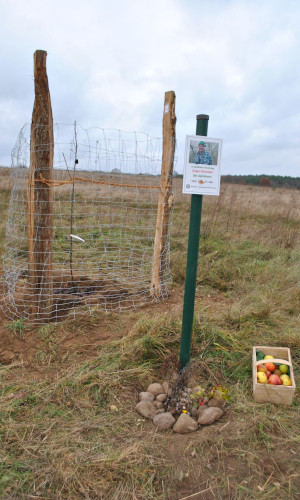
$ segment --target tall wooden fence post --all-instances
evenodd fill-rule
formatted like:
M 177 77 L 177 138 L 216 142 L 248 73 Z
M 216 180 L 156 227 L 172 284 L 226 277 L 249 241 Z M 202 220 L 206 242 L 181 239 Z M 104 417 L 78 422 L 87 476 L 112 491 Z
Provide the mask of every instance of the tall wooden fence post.
M 53 231 L 52 227 L 53 199 L 53 187 L 40 179 L 52 182 L 53 178 L 53 160 L 54 148 L 52 111 L 46 67 L 47 51 L 37 50 L 34 54 L 34 76 L 35 98 L 32 117 L 31 130 L 30 159 L 30 165 L 28 179 L 27 204 L 28 210 L 28 252 L 29 274 L 29 285 L 32 296 L 32 309 L 33 319 L 49 320 L 51 316 L 52 306 L 53 285 L 51 272 L 52 268 L 52 247 Z
M 150 295 L 158 298 L 161 294 L 161 288 L 164 271 L 166 265 L 168 232 L 169 220 L 174 198 L 172 185 L 174 160 L 176 141 L 176 135 L 175 128 L 176 124 L 175 105 L 175 94 L 173 90 L 165 93 L 164 111 L 163 118 L 163 148 L 162 161 L 160 191 L 157 215 L 156 230 L 154 244 L 154 251 L 152 273 L 152 277 L 150 289 Z

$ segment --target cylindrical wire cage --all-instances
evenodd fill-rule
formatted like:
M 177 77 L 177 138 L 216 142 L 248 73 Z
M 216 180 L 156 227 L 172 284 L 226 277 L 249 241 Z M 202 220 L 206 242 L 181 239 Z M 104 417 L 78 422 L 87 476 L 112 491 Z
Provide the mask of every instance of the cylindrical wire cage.
M 97 128 L 85 129 L 75 123 L 74 125 L 54 125 L 54 145 L 53 178 L 50 182 L 41 172 L 34 189 L 53 189 L 52 199 L 48 202 L 51 212 L 52 228 L 49 254 L 47 279 L 51 280 L 51 286 L 47 288 L 48 299 L 43 306 L 37 307 L 33 298 L 37 293 L 34 272 L 39 272 L 43 277 L 43 269 L 32 270 L 29 263 L 34 257 L 32 248 L 39 248 L 28 244 L 28 220 L 31 215 L 35 217 L 33 236 L 37 242 L 42 232 L 42 219 L 37 213 L 29 214 L 28 192 L 30 157 L 32 153 L 30 142 L 30 125 L 24 125 L 12 154 L 12 169 L 13 183 L 7 227 L 3 262 L 4 274 L 4 292 L 1 305 L 9 319 L 23 318 L 35 323 L 60 320 L 79 311 L 91 311 L 97 308 L 107 311 L 132 309 L 155 298 L 149 294 L 153 261 L 153 252 L 160 187 L 160 174 L 162 154 L 162 140 L 142 133 Z M 160 297 L 166 297 L 171 280 L 169 230 L 161 264 L 161 282 Z

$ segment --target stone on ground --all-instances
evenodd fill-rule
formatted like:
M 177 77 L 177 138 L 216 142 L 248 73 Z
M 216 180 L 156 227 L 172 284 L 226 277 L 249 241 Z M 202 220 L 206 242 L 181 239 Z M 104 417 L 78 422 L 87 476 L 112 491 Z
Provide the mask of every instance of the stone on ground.
M 165 393 L 161 393 L 163 394 L 159 394 L 156 398 L 157 401 L 162 402 L 162 403 L 166 400 L 167 396 Z
M 191 415 L 193 418 L 197 418 L 198 416 L 198 409 L 196 407 L 192 407 L 191 411 Z
M 141 392 L 139 395 L 139 401 L 148 401 L 152 403 L 154 401 L 154 397 L 153 393 L 149 392 Z
M 197 411 L 197 415 L 198 417 L 203 413 L 206 408 L 207 410 L 207 405 L 203 405 L 199 406 L 199 407 Z
M 225 401 L 223 399 L 219 398 L 212 398 L 208 403 L 208 407 L 217 407 L 223 410 L 223 409 L 225 405 Z
M 182 413 L 173 427 L 173 430 L 178 433 L 183 433 L 181 434 L 192 432 L 197 430 L 198 428 L 198 422 L 188 415 L 184 413 Z
M 161 384 L 157 383 L 153 383 L 149 385 L 147 389 L 147 392 L 150 392 L 155 395 L 153 396 L 158 396 L 160 394 L 164 393 L 164 390 Z
M 164 390 L 165 394 L 166 392 L 166 395 L 169 389 L 169 383 L 166 381 L 165 380 L 162 384 L 162 386 Z
M 152 403 L 144 400 L 145 401 L 140 401 L 136 406 L 136 410 L 144 417 L 149 419 L 153 419 L 155 415 L 156 411 L 156 409 Z
M 209 425 L 216 421 L 222 416 L 224 412 L 220 408 L 216 407 L 208 407 L 199 415 L 198 422 L 201 425 Z
M 168 410 L 172 415 L 176 415 L 177 414 L 177 410 L 176 407 L 169 407 Z
M 175 419 L 170 412 L 167 412 L 156 415 L 153 420 L 154 425 L 160 430 L 166 430 L 172 428 L 175 422 Z

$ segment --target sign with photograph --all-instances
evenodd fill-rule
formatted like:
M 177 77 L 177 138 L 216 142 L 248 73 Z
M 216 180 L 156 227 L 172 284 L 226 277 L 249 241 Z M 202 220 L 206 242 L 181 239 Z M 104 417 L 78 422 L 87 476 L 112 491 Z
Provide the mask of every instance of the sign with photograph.
M 220 169 L 222 146 L 222 139 L 215 139 L 196 135 L 194 136 L 186 136 L 186 142 L 184 168 L 183 181 L 183 193 L 190 194 L 219 195 L 220 189 Z

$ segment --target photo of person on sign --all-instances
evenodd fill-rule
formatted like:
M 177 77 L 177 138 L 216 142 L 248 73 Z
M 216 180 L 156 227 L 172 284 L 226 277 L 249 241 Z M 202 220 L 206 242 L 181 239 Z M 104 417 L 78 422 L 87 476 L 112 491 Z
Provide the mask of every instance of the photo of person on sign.
M 201 164 L 212 165 L 213 163 L 212 157 L 210 153 L 206 150 L 206 144 L 203 140 L 198 143 L 198 151 L 196 151 L 194 155 L 193 162 L 195 164 Z

